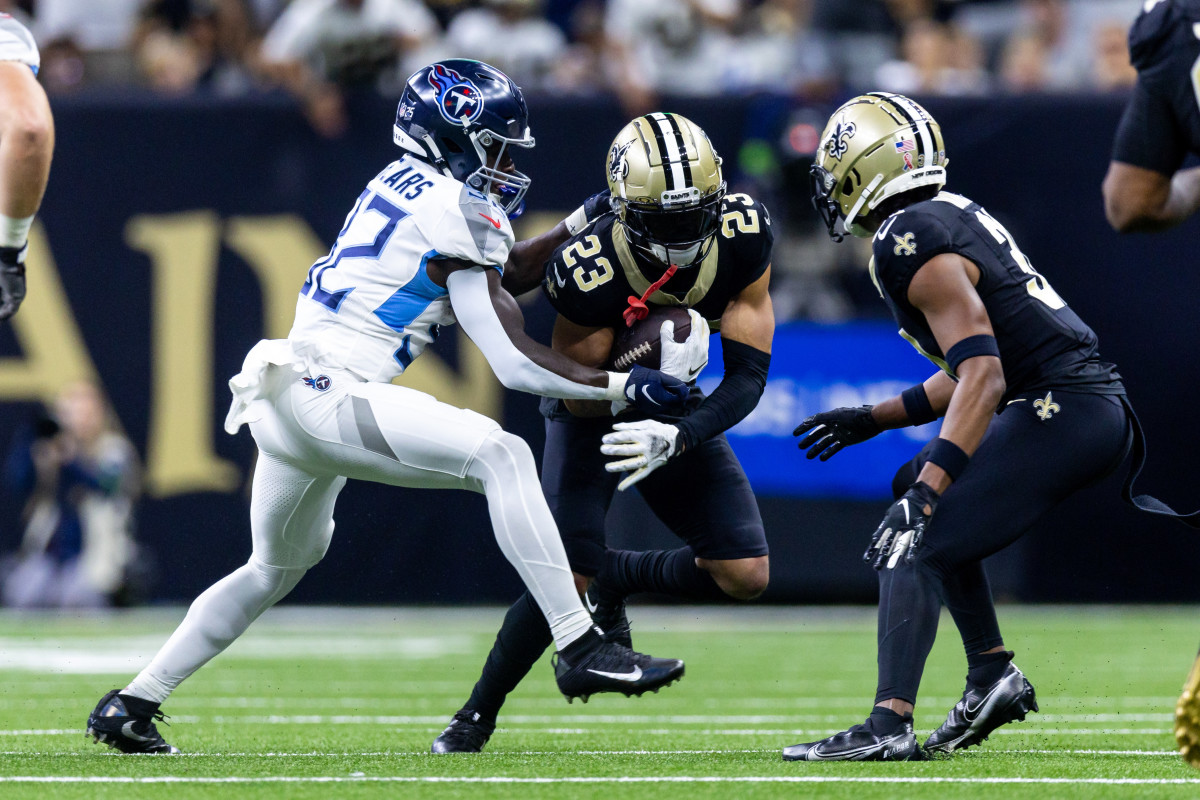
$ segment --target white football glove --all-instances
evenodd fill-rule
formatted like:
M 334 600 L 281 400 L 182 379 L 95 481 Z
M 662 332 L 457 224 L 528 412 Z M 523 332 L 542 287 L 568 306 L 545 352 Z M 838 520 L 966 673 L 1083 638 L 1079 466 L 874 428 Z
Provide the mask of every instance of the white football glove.
M 689 383 L 695 380 L 708 362 L 708 353 L 710 337 L 710 330 L 707 322 L 699 313 L 692 309 L 688 309 L 691 325 L 690 333 L 684 342 L 676 343 L 674 336 L 674 321 L 663 321 L 660 331 L 661 356 L 660 365 L 661 371 Z
M 612 432 L 603 436 L 601 450 L 602 454 L 612 456 L 625 456 L 622 460 L 607 463 L 605 467 L 608 472 L 632 472 L 619 483 L 618 490 L 623 491 L 642 480 L 676 454 L 679 429 L 675 426 L 648 419 L 635 422 L 615 423 Z

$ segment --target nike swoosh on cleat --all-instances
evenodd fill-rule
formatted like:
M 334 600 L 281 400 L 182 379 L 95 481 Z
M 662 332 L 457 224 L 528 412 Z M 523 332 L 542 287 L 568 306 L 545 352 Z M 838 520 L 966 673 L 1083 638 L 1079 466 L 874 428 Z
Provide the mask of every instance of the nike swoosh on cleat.
M 479 213 L 479 217 L 480 216 L 491 223 L 496 229 L 500 229 L 501 225 L 500 221 L 494 219 L 482 213 Z
M 136 733 L 131 729 L 135 721 L 129 721 L 124 724 L 121 729 L 122 734 L 132 739 L 143 742 L 154 742 L 156 737 L 147 737 Z
M 635 667 L 633 671 L 628 673 L 614 673 L 588 669 L 587 671 L 600 676 L 610 678 L 616 680 L 630 682 L 634 682 L 640 679 L 643 674 L 641 667 Z
M 978 703 L 974 708 L 970 707 L 969 703 L 964 705 L 963 714 L 965 720 L 969 723 L 973 723 L 977 718 L 979 714 L 992 696 L 1000 689 L 1002 684 L 999 681 Z

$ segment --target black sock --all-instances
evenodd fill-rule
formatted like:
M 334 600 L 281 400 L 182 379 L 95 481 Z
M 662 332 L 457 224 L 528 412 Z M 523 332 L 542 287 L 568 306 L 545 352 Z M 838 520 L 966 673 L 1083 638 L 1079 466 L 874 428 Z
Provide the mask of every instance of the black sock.
M 864 725 L 877 736 L 885 736 L 893 734 L 899 731 L 906 720 L 911 720 L 911 715 L 904 716 L 888 708 L 880 706 L 875 706 Z
M 153 717 L 159 710 L 160 704 L 146 699 L 126 694 L 120 693 L 118 695 L 124 704 L 129 715 L 141 719 L 148 719 Z
M 712 601 L 726 599 L 726 596 L 709 573 L 696 565 L 694 552 L 689 546 L 674 550 L 664 551 L 606 551 L 604 562 L 596 581 L 605 600 L 621 599 L 631 594 L 642 592 L 658 593 L 695 601 Z
M 983 653 L 968 655 L 967 682 L 976 687 L 986 687 L 998 681 L 1003 675 L 1008 665 L 1014 657 L 1014 652 L 1005 650 L 993 653 Z
M 553 640 L 549 627 L 541 610 L 527 591 L 508 611 L 482 672 L 465 706 L 493 724 L 507 696 L 529 672 Z

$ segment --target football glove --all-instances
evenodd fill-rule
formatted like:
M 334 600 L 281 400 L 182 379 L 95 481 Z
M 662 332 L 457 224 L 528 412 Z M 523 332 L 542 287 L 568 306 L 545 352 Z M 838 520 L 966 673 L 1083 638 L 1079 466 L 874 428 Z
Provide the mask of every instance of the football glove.
M 679 430 L 676 426 L 652 420 L 642 420 L 637 422 L 615 423 L 612 432 L 603 436 L 601 450 L 604 455 L 625 457 L 620 460 L 607 463 L 605 467 L 608 472 L 631 472 L 618 485 L 618 490 L 623 491 L 642 480 L 676 454 Z
M 889 569 L 894 569 L 902 556 L 911 565 L 939 499 L 939 495 L 927 484 L 919 481 L 912 484 L 902 497 L 889 508 L 882 522 L 873 534 L 870 544 L 862 558 L 878 571 L 885 566 Z
M 26 294 L 26 286 L 24 261 L 28 245 L 18 248 L 0 247 L 0 321 L 8 319 L 14 315 Z
M 675 341 L 675 329 L 674 322 L 670 320 L 664 321 L 660 329 L 660 343 L 661 347 L 660 370 L 688 383 L 695 380 L 708 362 L 708 355 L 710 332 L 707 321 L 695 310 L 689 309 L 688 313 L 691 320 L 691 328 L 687 338 L 682 344 Z
M 563 220 L 569 232 L 573 237 L 598 218 L 611 209 L 611 193 L 607 188 L 602 191 L 592 195 L 585 200 L 583 204 Z
M 630 405 L 646 414 L 661 414 L 681 411 L 688 398 L 689 388 L 686 383 L 664 372 L 635 365 L 630 372 L 624 389 L 625 399 Z
M 808 434 L 797 443 L 800 449 L 808 448 L 806 458 L 810 460 L 819 456 L 821 461 L 826 461 L 846 446 L 861 443 L 881 433 L 882 429 L 871 413 L 872 405 L 853 408 L 843 407 L 811 416 L 802 421 L 793 431 L 793 436 Z

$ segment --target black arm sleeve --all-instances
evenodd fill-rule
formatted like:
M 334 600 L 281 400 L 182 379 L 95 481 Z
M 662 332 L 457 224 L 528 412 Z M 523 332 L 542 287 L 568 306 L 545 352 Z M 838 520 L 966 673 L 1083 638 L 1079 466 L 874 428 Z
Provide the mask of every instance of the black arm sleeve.
M 745 418 L 756 406 L 765 388 L 770 361 L 770 354 L 743 343 L 722 339 L 724 375 L 720 383 L 695 411 L 678 423 L 681 451 L 685 451 L 704 441 L 725 431 Z
M 1112 152 L 1112 160 L 1151 170 L 1169 176 L 1173 175 L 1180 167 L 1188 151 L 1188 145 L 1169 102 L 1148 91 L 1139 80 L 1121 118 L 1117 131 Z

